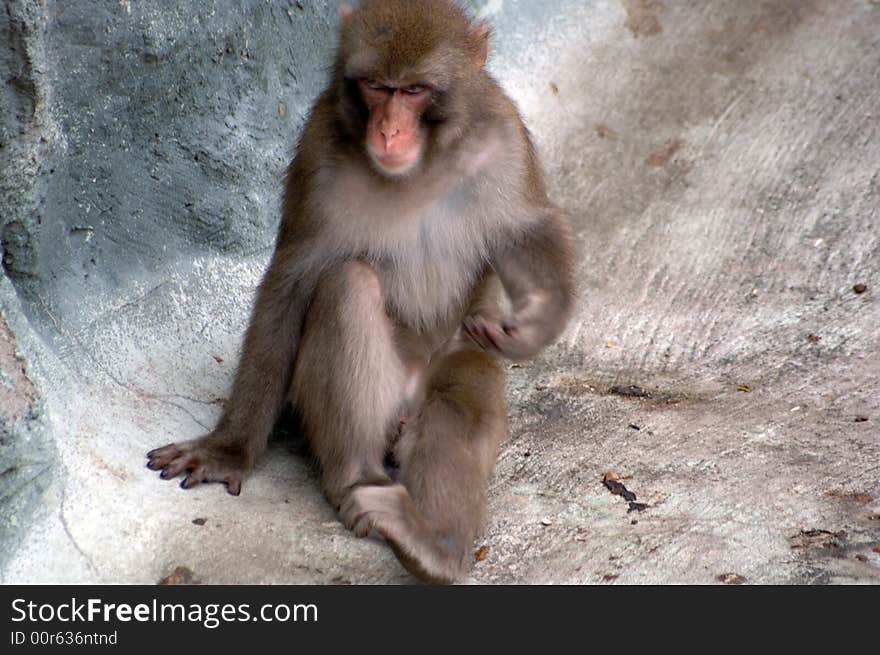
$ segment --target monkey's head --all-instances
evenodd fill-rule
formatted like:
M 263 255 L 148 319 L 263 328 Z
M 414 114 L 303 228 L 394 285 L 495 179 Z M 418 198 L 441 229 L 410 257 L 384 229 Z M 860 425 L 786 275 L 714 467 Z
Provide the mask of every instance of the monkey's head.
M 472 23 L 460 7 L 450 0 L 364 0 L 356 9 L 344 5 L 340 11 L 341 33 L 335 68 L 335 81 L 338 100 L 338 115 L 345 133 L 361 146 L 377 171 L 388 178 L 402 177 L 418 169 L 424 161 L 464 137 L 479 105 L 480 86 L 488 51 L 489 28 Z

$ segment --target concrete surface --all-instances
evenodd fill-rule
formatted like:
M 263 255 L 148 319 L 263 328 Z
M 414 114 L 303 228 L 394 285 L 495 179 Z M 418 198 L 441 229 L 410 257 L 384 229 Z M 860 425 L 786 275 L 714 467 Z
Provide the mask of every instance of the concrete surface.
M 490 519 L 470 581 L 478 583 L 880 583 L 880 212 L 880 6 L 872 0 L 553 1 L 489 0 L 469 4 L 496 27 L 492 69 L 521 107 L 544 157 L 555 196 L 572 213 L 582 245 L 580 310 L 563 339 L 534 363 L 510 369 L 510 431 L 490 491 Z M 157 582 L 182 566 L 205 583 L 412 583 L 384 545 L 352 537 L 335 519 L 296 440 L 280 432 L 237 499 L 215 485 L 184 492 L 144 468 L 147 449 L 198 435 L 213 425 L 231 381 L 250 302 L 274 237 L 279 179 L 309 103 L 323 82 L 334 37 L 335 2 L 168 3 L 113 1 L 88 4 L 7 0 L 0 22 L 3 113 L 0 117 L 0 198 L 5 275 L 0 280 L 0 578 L 4 582 Z M 601 483 L 612 470 L 647 508 L 636 512 Z

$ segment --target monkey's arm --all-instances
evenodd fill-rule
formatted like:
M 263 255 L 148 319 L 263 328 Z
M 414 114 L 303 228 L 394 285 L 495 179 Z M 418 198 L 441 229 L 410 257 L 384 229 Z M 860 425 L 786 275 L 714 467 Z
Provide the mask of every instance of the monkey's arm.
M 278 247 L 258 290 L 249 326 L 244 341 L 241 358 L 230 398 L 215 433 L 223 433 L 226 441 L 246 445 L 251 456 L 255 457 L 263 448 L 287 396 L 305 314 L 314 286 L 313 276 L 290 264 L 297 262 L 299 253 L 290 248 Z
M 291 263 L 297 261 L 296 254 L 281 246 L 276 252 L 259 288 L 232 392 L 220 421 L 214 431 L 198 439 L 169 445 L 149 452 L 148 468 L 161 471 L 162 479 L 171 479 L 183 472 L 188 472 L 180 486 L 187 489 L 202 482 L 224 482 L 230 494 L 238 495 L 244 475 L 251 469 L 256 458 L 262 451 L 287 395 L 303 321 L 313 286 Z
M 326 92 L 319 101 L 304 129 L 297 155 L 288 169 L 283 208 L 276 249 L 258 290 L 232 392 L 220 421 L 212 432 L 198 439 L 166 446 L 149 452 L 148 468 L 162 471 L 161 477 L 169 480 L 187 471 L 181 487 L 188 488 L 203 482 L 225 482 L 229 492 L 238 495 L 243 476 L 251 469 L 257 456 L 264 450 L 271 430 L 284 404 L 290 385 L 305 315 L 324 261 L 315 255 L 315 236 L 320 229 L 313 213 L 308 210 L 314 189 L 314 178 L 323 161 L 321 156 L 332 133 L 332 113 L 326 106 L 330 95 Z
M 511 300 L 511 315 L 499 325 L 480 317 L 467 317 L 463 326 L 473 340 L 483 348 L 514 360 L 528 359 L 557 338 L 564 328 L 571 313 L 575 298 L 573 272 L 574 262 L 574 241 L 570 225 L 562 213 L 555 209 L 547 209 L 540 220 L 527 232 L 497 254 L 492 263 Z

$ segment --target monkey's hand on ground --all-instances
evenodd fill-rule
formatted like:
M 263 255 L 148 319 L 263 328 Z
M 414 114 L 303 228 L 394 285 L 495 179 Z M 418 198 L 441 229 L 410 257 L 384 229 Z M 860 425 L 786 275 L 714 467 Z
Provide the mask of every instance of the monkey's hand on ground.
M 152 470 L 159 471 L 162 479 L 172 479 L 183 473 L 187 473 L 180 485 L 184 489 L 189 489 L 203 482 L 220 482 L 225 484 L 228 492 L 233 495 L 239 495 L 243 478 L 249 467 L 245 449 L 236 445 L 224 445 L 216 443 L 211 434 L 196 440 L 172 444 L 150 451 L 147 455 L 149 459 L 147 466 Z
M 463 328 L 470 338 L 484 350 L 515 361 L 528 359 L 535 356 L 545 344 L 546 339 L 541 338 L 542 331 L 538 325 L 533 326 L 513 320 L 506 320 L 499 324 L 479 316 L 469 316 L 463 322 Z

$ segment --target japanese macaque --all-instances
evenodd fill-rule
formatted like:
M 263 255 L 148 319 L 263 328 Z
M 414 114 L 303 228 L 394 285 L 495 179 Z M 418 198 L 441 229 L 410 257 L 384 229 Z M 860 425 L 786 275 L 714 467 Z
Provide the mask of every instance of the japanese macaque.
M 150 451 L 148 466 L 167 480 L 183 474 L 182 488 L 220 481 L 236 496 L 286 402 L 293 402 L 320 468 L 322 489 L 344 523 L 358 535 L 384 538 L 405 568 L 424 581 L 446 583 L 462 579 L 468 571 L 472 545 L 484 521 L 487 487 L 507 426 L 502 361 L 531 358 L 561 334 L 573 306 L 573 236 L 566 218 L 548 199 L 535 150 L 515 106 L 485 70 L 490 30 L 472 22 L 452 0 L 364 0 L 357 9 L 342 8 L 340 42 L 330 85 L 316 102 L 287 173 L 283 210 L 275 251 L 259 288 L 231 397 L 215 430 L 200 438 Z

